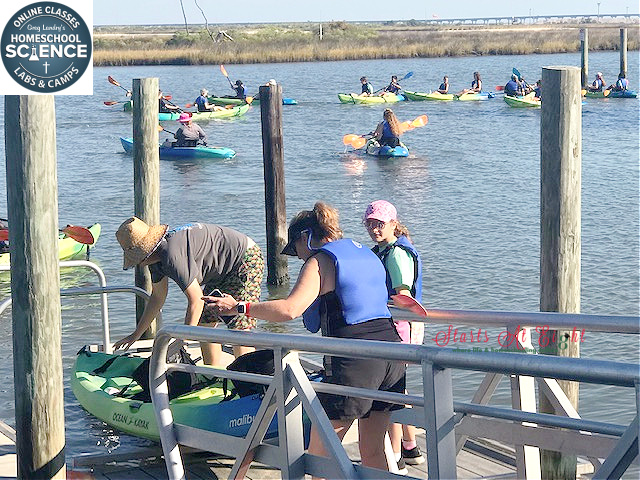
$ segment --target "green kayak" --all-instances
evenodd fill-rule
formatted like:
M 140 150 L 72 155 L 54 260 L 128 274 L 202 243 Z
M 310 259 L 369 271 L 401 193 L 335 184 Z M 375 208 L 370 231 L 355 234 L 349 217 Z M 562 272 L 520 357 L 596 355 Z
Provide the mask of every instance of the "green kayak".
M 517 108 L 541 108 L 541 102 L 538 98 L 537 100 L 533 95 L 529 96 L 519 97 L 505 95 L 504 100 L 509 106 Z
M 387 93 L 380 95 L 366 95 L 351 93 L 353 94 L 339 93 L 338 97 L 341 103 L 362 104 L 394 103 L 405 100 L 404 96 L 400 94 Z
M 454 94 L 442 94 L 438 92 L 432 92 L 426 93 L 405 91 L 403 93 L 408 100 L 415 101 L 435 100 L 436 101 L 450 101 L 454 100 Z
M 210 112 L 192 112 L 192 120 L 197 121 L 205 121 L 213 119 L 233 117 L 244 115 L 249 109 L 251 105 L 245 104 L 221 110 L 217 110 Z M 159 113 L 159 121 L 165 121 L 178 120 L 180 116 L 180 112 L 175 113 Z

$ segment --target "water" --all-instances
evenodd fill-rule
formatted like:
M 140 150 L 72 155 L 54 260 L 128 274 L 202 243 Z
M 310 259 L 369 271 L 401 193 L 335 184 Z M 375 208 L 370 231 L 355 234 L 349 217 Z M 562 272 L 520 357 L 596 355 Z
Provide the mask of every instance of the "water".
M 300 105 L 284 107 L 284 141 L 288 216 L 323 199 L 339 209 L 345 235 L 371 244 L 360 220 L 368 202 L 381 198 L 392 200 L 423 256 L 425 267 L 424 304 L 436 308 L 538 311 L 539 299 L 539 111 L 509 108 L 500 97 L 487 102 L 404 102 L 391 106 L 402 121 L 427 113 L 429 124 L 402 137 L 412 153 L 407 159 L 383 160 L 343 151 L 342 136 L 348 133 L 364 134 L 372 130 L 381 118 L 384 106 L 339 105 L 336 92 L 359 91 L 359 77 L 366 74 L 377 89 L 386 84 L 392 74 L 415 73 L 403 86 L 409 90 L 424 91 L 437 88 L 444 73 L 450 76 L 453 92 L 467 87 L 475 70 L 481 71 L 486 90 L 506 83 L 514 66 L 532 83 L 541 76 L 542 65 L 580 65 L 579 54 L 388 60 L 227 66 L 231 79 L 242 78 L 251 93 L 272 77 L 282 83 L 284 96 L 297 99 Z M 106 100 L 123 100 L 122 90 L 106 82 L 107 74 L 129 87 L 132 78 L 159 77 L 162 89 L 180 106 L 193 101 L 202 86 L 218 94 L 230 94 L 229 85 L 216 66 L 94 68 L 95 88 L 93 97 L 57 97 L 59 216 L 60 225 L 102 223 L 103 233 L 92 257 L 104 270 L 110 284 L 132 284 L 133 275 L 121 270 L 122 254 L 113 234 L 119 224 L 133 213 L 132 158 L 124 154 L 117 137 L 131 135 L 131 115 L 102 104 Z M 639 315 L 638 100 L 590 100 L 583 106 L 582 209 L 582 313 Z M 160 161 L 162 221 L 174 225 L 195 221 L 220 223 L 247 233 L 265 249 L 263 172 L 259 108 L 253 108 L 245 117 L 202 124 L 212 145 L 229 146 L 238 152 L 232 160 Z M 100 340 L 98 303 L 95 298 L 63 299 L 63 351 L 68 455 L 127 449 L 147 442 L 111 431 L 79 408 L 67 380 L 76 353 L 85 343 Z M 581 386 L 580 410 L 585 418 L 629 422 L 634 412 L 634 396 L 629 389 Z M 638 338 L 587 332 L 581 353 L 584 357 L 637 362 Z M 128 295 L 110 296 L 113 339 L 122 337 L 133 329 L 133 303 Z M 0 403 L 5 406 L 0 418 L 14 425 L 12 360 L 8 354 L 0 362 Z M 618 70 L 618 53 L 591 53 L 590 65 L 612 83 Z M 166 322 L 182 321 L 186 299 L 173 283 L 164 309 Z M 468 401 L 480 379 L 479 375 L 456 374 L 455 399 Z M 7 314 L 0 325 L 0 341 L 6 353 L 11 351 L 11 323 Z M 91 274 L 64 273 L 62 284 L 68 286 L 92 281 Z M 298 322 L 282 325 L 259 325 L 273 331 L 303 333 Z M 638 55 L 629 55 L 629 78 L 638 90 Z M 444 326 L 428 326 L 425 344 L 434 345 L 433 337 Z M 284 294 L 289 288 L 264 288 L 263 298 Z M 8 276 L 0 278 L 0 299 L 9 296 Z M 507 402 L 509 389 L 506 385 L 496 394 L 496 403 Z M 301 263 L 292 259 L 289 269 L 294 280 Z M 0 198 L 0 214 L 6 211 L 6 198 Z M 0 189 L 5 190 L 5 174 L 1 174 Z M 178 124 L 164 123 L 169 131 Z

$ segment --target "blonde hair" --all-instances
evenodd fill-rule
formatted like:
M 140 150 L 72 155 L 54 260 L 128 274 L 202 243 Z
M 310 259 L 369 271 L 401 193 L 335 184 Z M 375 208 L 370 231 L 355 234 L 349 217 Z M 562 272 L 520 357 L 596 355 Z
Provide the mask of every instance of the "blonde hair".
M 388 108 L 384 110 L 383 117 L 386 120 L 390 127 L 391 133 L 395 136 L 399 137 L 402 133 L 402 128 L 400 123 L 397 117 L 391 109 Z
M 397 238 L 401 236 L 405 236 L 409 241 L 409 242 L 413 243 L 410 236 L 408 228 L 397 220 L 396 221 L 396 225 L 394 231 L 394 236 Z
M 290 222 L 290 228 L 298 224 L 304 224 L 311 228 L 314 237 L 318 239 L 323 239 L 329 241 L 334 241 L 342 238 L 343 233 L 339 225 L 339 215 L 337 210 L 324 202 L 316 202 L 312 210 L 304 210 L 298 213 Z

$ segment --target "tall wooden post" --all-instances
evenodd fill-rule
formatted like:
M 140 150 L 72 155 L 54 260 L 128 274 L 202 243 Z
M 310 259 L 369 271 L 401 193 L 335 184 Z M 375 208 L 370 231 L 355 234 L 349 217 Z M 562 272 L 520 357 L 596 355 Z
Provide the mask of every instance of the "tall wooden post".
M 134 209 L 135 215 L 150 225 L 160 224 L 159 163 L 158 132 L 159 95 L 159 84 L 157 78 L 133 79 L 133 136 L 134 144 L 133 151 L 134 173 Z M 152 284 L 148 267 L 135 267 L 135 285 L 150 292 Z M 137 320 L 139 320 L 146 302 L 140 297 L 136 297 Z M 142 338 L 153 338 L 158 325 L 154 322 Z
M 589 47 L 588 42 L 588 28 L 584 28 L 580 30 L 581 54 L 581 87 L 583 88 L 587 86 L 589 81 L 588 76 L 588 51 Z
M 581 99 L 580 71 L 575 67 L 544 67 L 542 74 L 542 82 L 544 86 L 544 101 L 541 114 L 540 142 L 541 146 L 541 165 L 540 278 L 540 310 L 545 312 L 580 313 L 581 209 Z M 542 479 L 561 479 L 576 478 L 576 456 L 556 452 L 542 451 Z M 579 339 L 572 337 L 572 331 L 550 331 L 546 338 L 550 340 L 549 346 L 545 353 L 561 356 L 579 357 Z M 579 383 L 565 381 L 558 382 L 577 411 Z M 553 405 L 544 397 L 540 397 L 540 412 L 553 413 Z
M 62 356 L 61 351 L 61 316 L 58 256 L 58 204 L 57 195 L 55 109 L 53 96 L 5 96 L 5 129 L 7 196 L 10 246 L 14 379 L 17 467 L 18 477 L 27 479 L 66 478 Z
M 620 31 L 620 69 L 619 73 L 623 73 L 626 78 L 627 70 L 627 28 L 621 28 Z
M 270 84 L 259 88 L 260 99 L 265 193 L 266 227 L 267 251 L 266 255 L 267 265 L 267 283 L 273 285 L 280 285 L 289 281 L 287 257 L 280 254 L 287 241 L 287 226 L 285 192 L 283 141 L 282 130 L 282 95 L 281 86 Z

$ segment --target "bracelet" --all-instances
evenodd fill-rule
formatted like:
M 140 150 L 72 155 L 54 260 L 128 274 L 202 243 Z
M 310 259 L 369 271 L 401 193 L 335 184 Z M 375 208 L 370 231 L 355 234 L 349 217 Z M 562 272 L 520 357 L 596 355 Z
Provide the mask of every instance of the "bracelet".
M 250 307 L 251 303 L 250 302 L 246 302 L 245 307 L 245 316 L 249 317 L 250 315 Z

